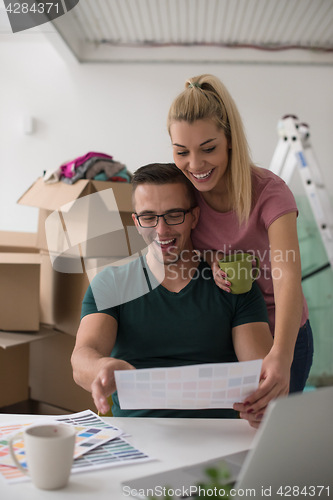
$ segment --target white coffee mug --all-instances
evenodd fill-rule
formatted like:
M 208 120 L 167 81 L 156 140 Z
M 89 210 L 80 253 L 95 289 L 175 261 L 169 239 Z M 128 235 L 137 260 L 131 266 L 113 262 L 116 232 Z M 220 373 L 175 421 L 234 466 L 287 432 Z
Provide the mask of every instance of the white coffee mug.
M 13 447 L 13 443 L 19 439 L 19 435 L 15 435 L 9 439 L 8 443 L 11 456 L 15 464 L 21 471 L 30 476 L 36 487 L 47 490 L 58 489 L 66 486 L 70 475 L 73 459 L 76 431 L 74 427 L 64 424 L 46 424 L 28 427 L 21 434 L 24 438 L 25 452 L 28 469 L 23 468 L 16 458 Z

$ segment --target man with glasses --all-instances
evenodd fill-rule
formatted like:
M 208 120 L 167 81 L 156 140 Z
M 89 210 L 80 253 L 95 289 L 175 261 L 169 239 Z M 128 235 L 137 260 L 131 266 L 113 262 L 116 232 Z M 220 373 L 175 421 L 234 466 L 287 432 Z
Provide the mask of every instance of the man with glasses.
M 181 410 L 120 410 L 114 378 L 114 370 L 178 366 L 195 364 L 243 361 L 265 357 L 272 345 L 265 302 L 255 283 L 250 292 L 240 295 L 233 295 L 223 291 L 215 285 L 210 267 L 200 257 L 193 247 L 191 239 L 191 231 L 197 224 L 200 210 L 196 202 L 196 195 L 193 185 L 174 164 L 152 164 L 138 169 L 132 180 L 133 189 L 132 202 L 135 211 L 132 215 L 135 225 L 148 247 L 148 254 L 116 269 L 109 267 L 98 274 L 88 289 L 83 302 L 82 317 L 72 358 L 73 373 L 76 383 L 91 392 L 96 406 L 104 414 L 109 408 L 107 397 L 112 394 L 114 416 L 188 417 L 203 418 L 234 418 L 237 413 L 231 409 Z

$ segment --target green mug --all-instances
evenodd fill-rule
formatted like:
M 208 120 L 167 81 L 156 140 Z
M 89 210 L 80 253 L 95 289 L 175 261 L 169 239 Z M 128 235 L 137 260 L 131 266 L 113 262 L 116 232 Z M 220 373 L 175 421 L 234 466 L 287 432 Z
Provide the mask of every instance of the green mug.
M 230 290 L 232 294 L 240 294 L 248 292 L 252 288 L 252 284 L 259 274 L 259 259 L 253 255 L 248 253 L 236 253 L 225 255 L 219 262 L 219 266 L 227 275 L 227 280 L 231 283 Z M 252 267 L 253 260 L 256 260 L 256 266 Z

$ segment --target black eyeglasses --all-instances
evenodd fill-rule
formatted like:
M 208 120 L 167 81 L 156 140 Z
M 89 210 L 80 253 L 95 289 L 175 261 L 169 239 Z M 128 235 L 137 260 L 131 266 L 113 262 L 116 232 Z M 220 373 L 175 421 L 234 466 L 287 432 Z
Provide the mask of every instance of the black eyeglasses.
M 135 214 L 137 220 L 140 226 L 144 228 L 153 228 L 157 226 L 160 217 L 162 217 L 167 225 L 178 225 L 183 223 L 185 219 L 185 215 L 191 211 L 191 209 L 186 210 L 179 210 L 159 215 L 155 214 L 145 214 L 139 215 Z

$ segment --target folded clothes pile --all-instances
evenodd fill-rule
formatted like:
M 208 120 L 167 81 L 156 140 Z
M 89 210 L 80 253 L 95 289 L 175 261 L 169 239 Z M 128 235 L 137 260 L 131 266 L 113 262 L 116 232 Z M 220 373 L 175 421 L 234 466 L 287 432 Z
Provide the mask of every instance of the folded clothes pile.
M 131 182 L 132 175 L 127 169 L 125 165 L 119 162 L 113 160 L 113 157 L 103 153 L 90 152 L 85 155 L 77 158 L 60 166 L 60 167 L 52 171 L 46 171 L 44 175 L 43 179 L 46 184 L 54 183 L 60 181 L 60 180 L 68 184 L 73 184 L 80 179 L 98 180 L 116 182 Z

